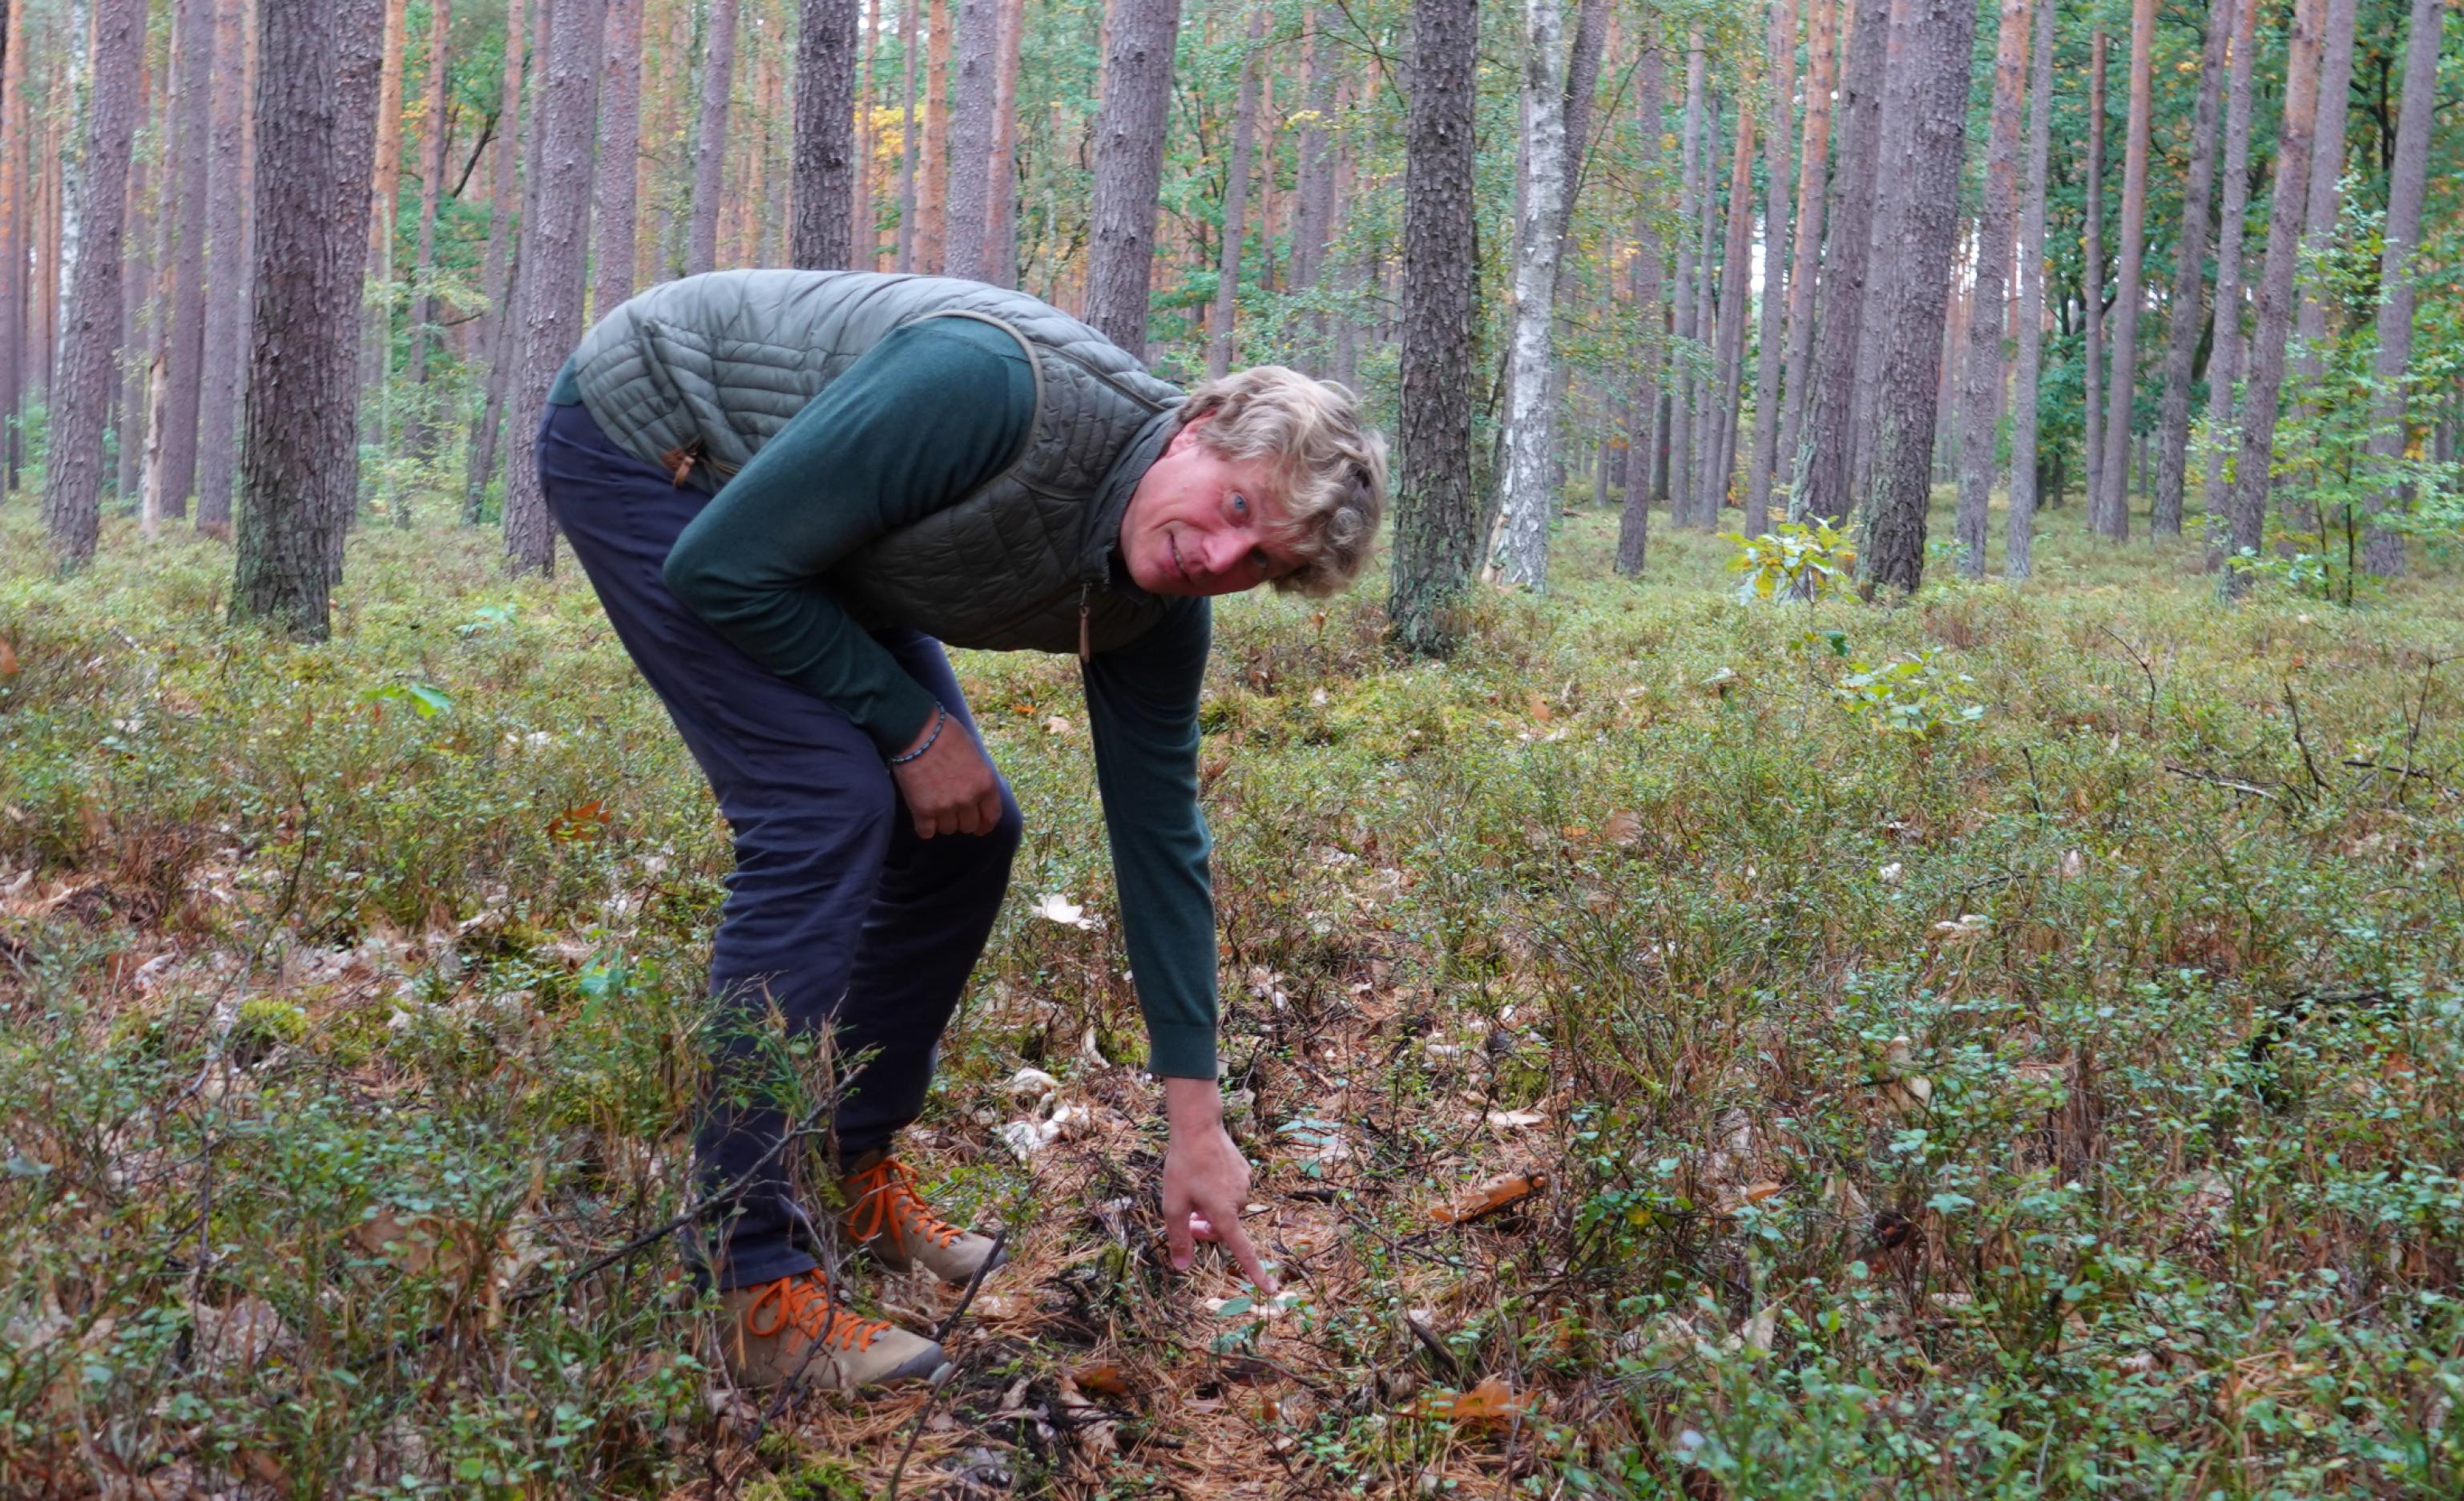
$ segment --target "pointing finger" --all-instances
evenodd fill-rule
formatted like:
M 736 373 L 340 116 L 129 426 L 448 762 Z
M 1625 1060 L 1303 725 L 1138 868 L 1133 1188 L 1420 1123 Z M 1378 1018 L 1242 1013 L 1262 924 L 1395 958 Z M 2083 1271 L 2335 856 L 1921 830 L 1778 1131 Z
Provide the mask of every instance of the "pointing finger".
M 1269 1296 L 1278 1291 L 1277 1282 L 1267 1271 L 1261 1257 L 1234 1215 L 1225 1215 L 1219 1224 L 1219 1238 L 1232 1253 L 1249 1280 Z

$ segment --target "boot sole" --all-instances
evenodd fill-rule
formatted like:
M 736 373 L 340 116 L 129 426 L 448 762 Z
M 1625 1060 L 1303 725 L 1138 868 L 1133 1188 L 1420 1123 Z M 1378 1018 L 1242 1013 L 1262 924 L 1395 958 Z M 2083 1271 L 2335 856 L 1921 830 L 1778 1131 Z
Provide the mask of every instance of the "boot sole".
M 862 1247 L 867 1255 L 885 1270 L 903 1275 L 914 1269 L 918 1264 L 915 1259 L 902 1256 L 867 1245 Z M 1006 1247 L 997 1247 L 984 1267 L 982 1274 L 987 1277 L 1009 1263 Z M 951 1287 L 964 1287 L 970 1279 L 962 1277 L 954 1280 L 941 1277 L 935 1272 L 936 1279 Z

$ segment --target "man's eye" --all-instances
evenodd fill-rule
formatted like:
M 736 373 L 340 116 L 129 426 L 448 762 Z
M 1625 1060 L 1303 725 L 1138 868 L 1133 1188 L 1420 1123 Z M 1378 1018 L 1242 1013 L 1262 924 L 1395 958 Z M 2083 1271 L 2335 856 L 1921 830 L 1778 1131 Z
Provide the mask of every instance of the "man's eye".
M 1232 498 L 1232 505 L 1233 513 L 1237 516 L 1246 517 L 1248 511 L 1248 503 L 1244 497 L 1235 494 Z
M 1263 575 L 1271 571 L 1271 560 L 1261 550 L 1253 550 L 1249 560 L 1251 567 L 1257 572 Z

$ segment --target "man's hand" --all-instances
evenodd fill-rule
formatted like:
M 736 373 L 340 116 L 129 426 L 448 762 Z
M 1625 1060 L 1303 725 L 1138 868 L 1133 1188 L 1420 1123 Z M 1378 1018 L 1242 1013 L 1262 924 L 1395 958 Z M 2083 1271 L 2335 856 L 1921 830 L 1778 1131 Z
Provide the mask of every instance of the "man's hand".
M 1239 1223 L 1249 1185 L 1250 1167 L 1222 1126 L 1221 1095 L 1214 1080 L 1175 1077 L 1164 1080 L 1169 1129 L 1162 1195 L 1169 1256 L 1176 1270 L 1189 1269 L 1195 1238 L 1223 1243 L 1252 1283 L 1270 1295 L 1278 1287 Z
M 1002 810 L 999 777 L 976 739 L 954 716 L 944 724 L 936 715 L 907 748 L 910 753 L 938 732 L 938 736 L 919 757 L 891 766 L 899 793 L 913 820 L 916 834 L 923 839 L 949 833 L 979 835 L 990 832 L 999 823 Z

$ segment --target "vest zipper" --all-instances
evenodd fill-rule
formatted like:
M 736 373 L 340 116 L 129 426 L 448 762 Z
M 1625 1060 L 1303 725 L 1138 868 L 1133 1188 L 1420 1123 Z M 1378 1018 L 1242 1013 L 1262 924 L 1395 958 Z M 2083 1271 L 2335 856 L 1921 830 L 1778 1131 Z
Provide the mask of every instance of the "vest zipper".
M 1090 609 L 1089 597 L 1092 583 L 1083 583 L 1079 609 L 1079 655 L 1082 665 L 1091 661 L 1090 637 Z

